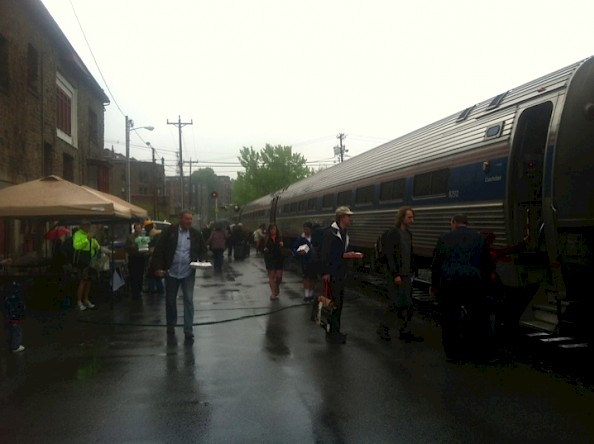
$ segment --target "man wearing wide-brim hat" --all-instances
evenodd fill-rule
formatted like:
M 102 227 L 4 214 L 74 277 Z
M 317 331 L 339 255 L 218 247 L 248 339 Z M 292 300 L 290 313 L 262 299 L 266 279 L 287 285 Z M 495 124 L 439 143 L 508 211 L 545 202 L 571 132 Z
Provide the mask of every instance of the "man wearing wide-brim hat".
M 347 261 L 343 256 L 349 247 L 349 236 L 346 229 L 351 225 L 353 212 L 347 206 L 341 206 L 336 209 L 334 222 L 324 233 L 320 255 L 322 280 L 329 283 L 335 307 L 329 319 L 330 330 L 327 334 L 326 339 L 332 343 L 344 344 L 346 341 L 346 335 L 341 332 L 341 316 L 343 304 L 344 288 L 348 272 Z

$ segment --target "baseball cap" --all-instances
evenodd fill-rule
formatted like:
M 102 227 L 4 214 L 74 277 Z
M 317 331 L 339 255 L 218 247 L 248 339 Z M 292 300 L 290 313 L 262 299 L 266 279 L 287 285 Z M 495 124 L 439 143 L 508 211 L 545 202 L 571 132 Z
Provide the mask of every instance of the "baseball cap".
M 342 216 L 345 215 L 353 215 L 354 213 L 346 206 L 341 206 L 337 208 L 335 213 L 336 217 Z

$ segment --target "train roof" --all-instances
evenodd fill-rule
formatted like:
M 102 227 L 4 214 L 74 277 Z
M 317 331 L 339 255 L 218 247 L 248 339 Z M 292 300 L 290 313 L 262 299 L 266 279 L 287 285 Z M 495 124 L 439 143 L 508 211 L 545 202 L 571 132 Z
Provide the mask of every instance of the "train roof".
M 501 124 L 501 131 L 497 134 L 497 138 L 507 138 L 511 133 L 511 126 L 518 104 L 563 90 L 579 67 L 592 58 L 588 58 L 515 88 L 504 92 L 490 99 L 471 106 L 461 112 L 450 116 L 376 147 L 290 185 L 284 190 L 264 196 L 249 203 L 249 208 L 269 203 L 273 194 L 282 194 L 283 199 L 319 192 L 349 182 L 353 182 L 420 164 L 428 161 L 447 157 L 492 143 L 493 137 L 486 138 L 486 130 L 493 125 Z

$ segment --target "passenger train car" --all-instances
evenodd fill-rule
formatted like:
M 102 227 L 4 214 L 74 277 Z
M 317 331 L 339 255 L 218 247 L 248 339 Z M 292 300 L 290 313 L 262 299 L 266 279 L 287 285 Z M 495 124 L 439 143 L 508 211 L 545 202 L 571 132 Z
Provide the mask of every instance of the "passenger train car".
M 355 214 L 350 233 L 353 247 L 366 253 L 366 268 L 374 269 L 372 250 L 376 239 L 386 228 L 393 226 L 397 209 L 404 205 L 411 205 L 417 214 L 412 229 L 417 263 L 427 268 L 438 236 L 448 229 L 451 217 L 458 212 L 467 213 L 472 229 L 493 231 L 496 236 L 495 246 L 508 246 L 519 242 L 529 234 L 529 241 L 525 249 L 499 264 L 499 272 L 508 288 L 514 288 L 529 296 L 517 319 L 542 330 L 561 330 L 591 334 L 593 329 L 587 321 L 594 296 L 581 288 L 590 288 L 586 279 L 594 269 L 594 57 L 590 57 L 470 107 L 460 112 L 377 147 L 248 204 L 241 209 L 240 218 L 246 228 L 253 230 L 261 223 L 277 222 L 287 239 L 298 236 L 305 221 L 326 225 L 332 222 L 335 207 L 348 204 Z

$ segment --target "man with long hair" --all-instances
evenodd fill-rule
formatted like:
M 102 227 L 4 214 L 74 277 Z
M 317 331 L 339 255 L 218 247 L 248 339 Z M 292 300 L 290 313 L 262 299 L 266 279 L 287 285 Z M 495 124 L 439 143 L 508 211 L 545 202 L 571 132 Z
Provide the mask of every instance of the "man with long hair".
M 403 206 L 398 210 L 394 229 L 390 230 L 386 237 L 385 253 L 386 257 L 385 277 L 389 303 L 387 308 L 383 315 L 377 331 L 380 338 L 384 340 L 391 340 L 390 328 L 395 314 L 399 325 L 399 339 L 409 342 L 414 341 L 422 341 L 422 338 L 413 334 L 409 326 L 413 313 L 412 289 L 413 277 L 413 238 L 409 229 L 414 221 L 414 210 L 408 206 Z

